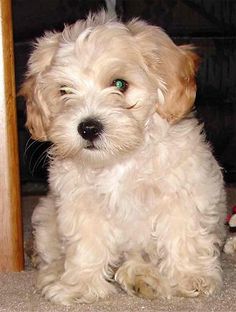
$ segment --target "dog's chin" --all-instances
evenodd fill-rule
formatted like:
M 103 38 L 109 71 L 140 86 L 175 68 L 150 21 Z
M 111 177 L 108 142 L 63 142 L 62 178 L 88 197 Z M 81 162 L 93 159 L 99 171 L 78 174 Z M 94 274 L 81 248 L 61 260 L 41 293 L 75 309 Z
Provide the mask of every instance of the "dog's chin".
M 93 167 L 102 167 L 107 166 L 113 163 L 119 159 L 119 156 L 115 157 L 115 156 L 112 152 L 93 143 L 87 143 L 82 149 L 75 157 L 82 162 L 85 166 Z
M 75 155 L 74 156 L 81 162 L 86 166 L 96 168 L 106 167 L 121 162 L 128 157 L 137 150 L 138 146 L 137 145 L 133 146 L 119 146 L 113 147 L 115 146 L 104 145 L 100 142 L 93 142 L 95 143 L 90 142 L 86 142 L 83 146 L 81 150 Z
M 75 157 L 78 161 L 84 165 L 84 166 L 92 168 L 97 168 L 106 167 L 112 164 L 118 160 L 118 157 L 116 157 L 107 151 L 102 150 L 101 147 L 97 147 L 92 144 L 88 144 L 90 145 L 85 146 Z

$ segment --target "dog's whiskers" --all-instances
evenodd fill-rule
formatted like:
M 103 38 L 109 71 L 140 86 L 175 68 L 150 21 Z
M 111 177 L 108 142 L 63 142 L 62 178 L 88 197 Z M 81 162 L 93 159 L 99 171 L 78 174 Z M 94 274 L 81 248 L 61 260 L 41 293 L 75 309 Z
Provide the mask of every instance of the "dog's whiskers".
M 39 166 L 42 161 L 43 161 L 42 167 L 43 169 L 45 165 L 48 157 L 48 152 L 50 148 L 49 146 L 47 149 L 42 152 L 42 153 L 38 158 L 33 167 L 31 172 L 33 176 L 35 172 L 35 171 Z
M 31 170 L 31 168 L 34 156 L 37 152 L 43 145 L 45 143 L 41 142 L 40 143 L 36 148 L 31 155 L 29 163 L 29 168 L 31 173 L 33 174 L 34 172 L 34 170 Z M 40 159 L 42 154 L 41 154 L 38 159 Z M 35 164 L 37 164 L 38 160 L 37 160 Z M 35 166 L 34 164 L 33 169 Z
M 27 141 L 25 145 L 25 150 L 23 156 L 24 159 L 26 159 L 27 152 L 28 152 L 31 147 L 35 144 L 40 143 L 41 145 L 45 142 L 39 142 L 35 140 L 34 140 L 30 137 Z M 28 142 L 33 141 L 30 143 Z

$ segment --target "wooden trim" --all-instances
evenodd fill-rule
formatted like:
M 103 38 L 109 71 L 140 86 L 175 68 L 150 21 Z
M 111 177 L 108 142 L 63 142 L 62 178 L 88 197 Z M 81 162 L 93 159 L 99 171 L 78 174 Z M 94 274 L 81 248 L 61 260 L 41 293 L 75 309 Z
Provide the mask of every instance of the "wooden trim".
M 13 42 L 12 25 L 11 0 L 0 0 L 0 271 L 19 271 L 23 269 L 23 252 L 20 198 L 19 168 L 18 151 L 17 128 L 16 111 L 15 88 Z

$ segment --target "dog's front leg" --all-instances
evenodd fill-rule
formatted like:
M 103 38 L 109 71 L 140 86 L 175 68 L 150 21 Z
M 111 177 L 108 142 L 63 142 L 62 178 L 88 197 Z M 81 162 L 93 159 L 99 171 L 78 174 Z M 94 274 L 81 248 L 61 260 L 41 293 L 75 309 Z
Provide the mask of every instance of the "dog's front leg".
M 58 280 L 46 286 L 42 291 L 46 298 L 55 303 L 68 305 L 76 301 L 79 302 L 91 302 L 95 301 L 99 298 L 103 298 L 115 292 L 115 288 L 109 281 L 111 274 L 109 264 L 113 263 L 114 253 L 109 249 L 107 240 L 102 232 L 102 227 L 101 223 L 98 230 L 93 228 L 97 226 L 94 220 L 89 220 L 92 222 L 88 222 L 80 227 L 79 235 L 75 238 L 71 238 L 66 244 L 65 249 L 65 255 L 64 272 Z

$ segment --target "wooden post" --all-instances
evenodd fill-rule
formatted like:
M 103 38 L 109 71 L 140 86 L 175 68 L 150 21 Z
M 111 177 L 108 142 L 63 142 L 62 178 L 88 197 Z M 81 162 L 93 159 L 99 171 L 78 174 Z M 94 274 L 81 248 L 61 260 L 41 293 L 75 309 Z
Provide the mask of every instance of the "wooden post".
M 12 20 L 11 9 L 11 0 L 0 0 L 0 271 L 19 271 L 23 269 L 23 255 L 22 232 L 20 202 L 19 165 L 18 154 L 17 127 L 16 114 L 15 91 L 14 61 L 13 46 Z

